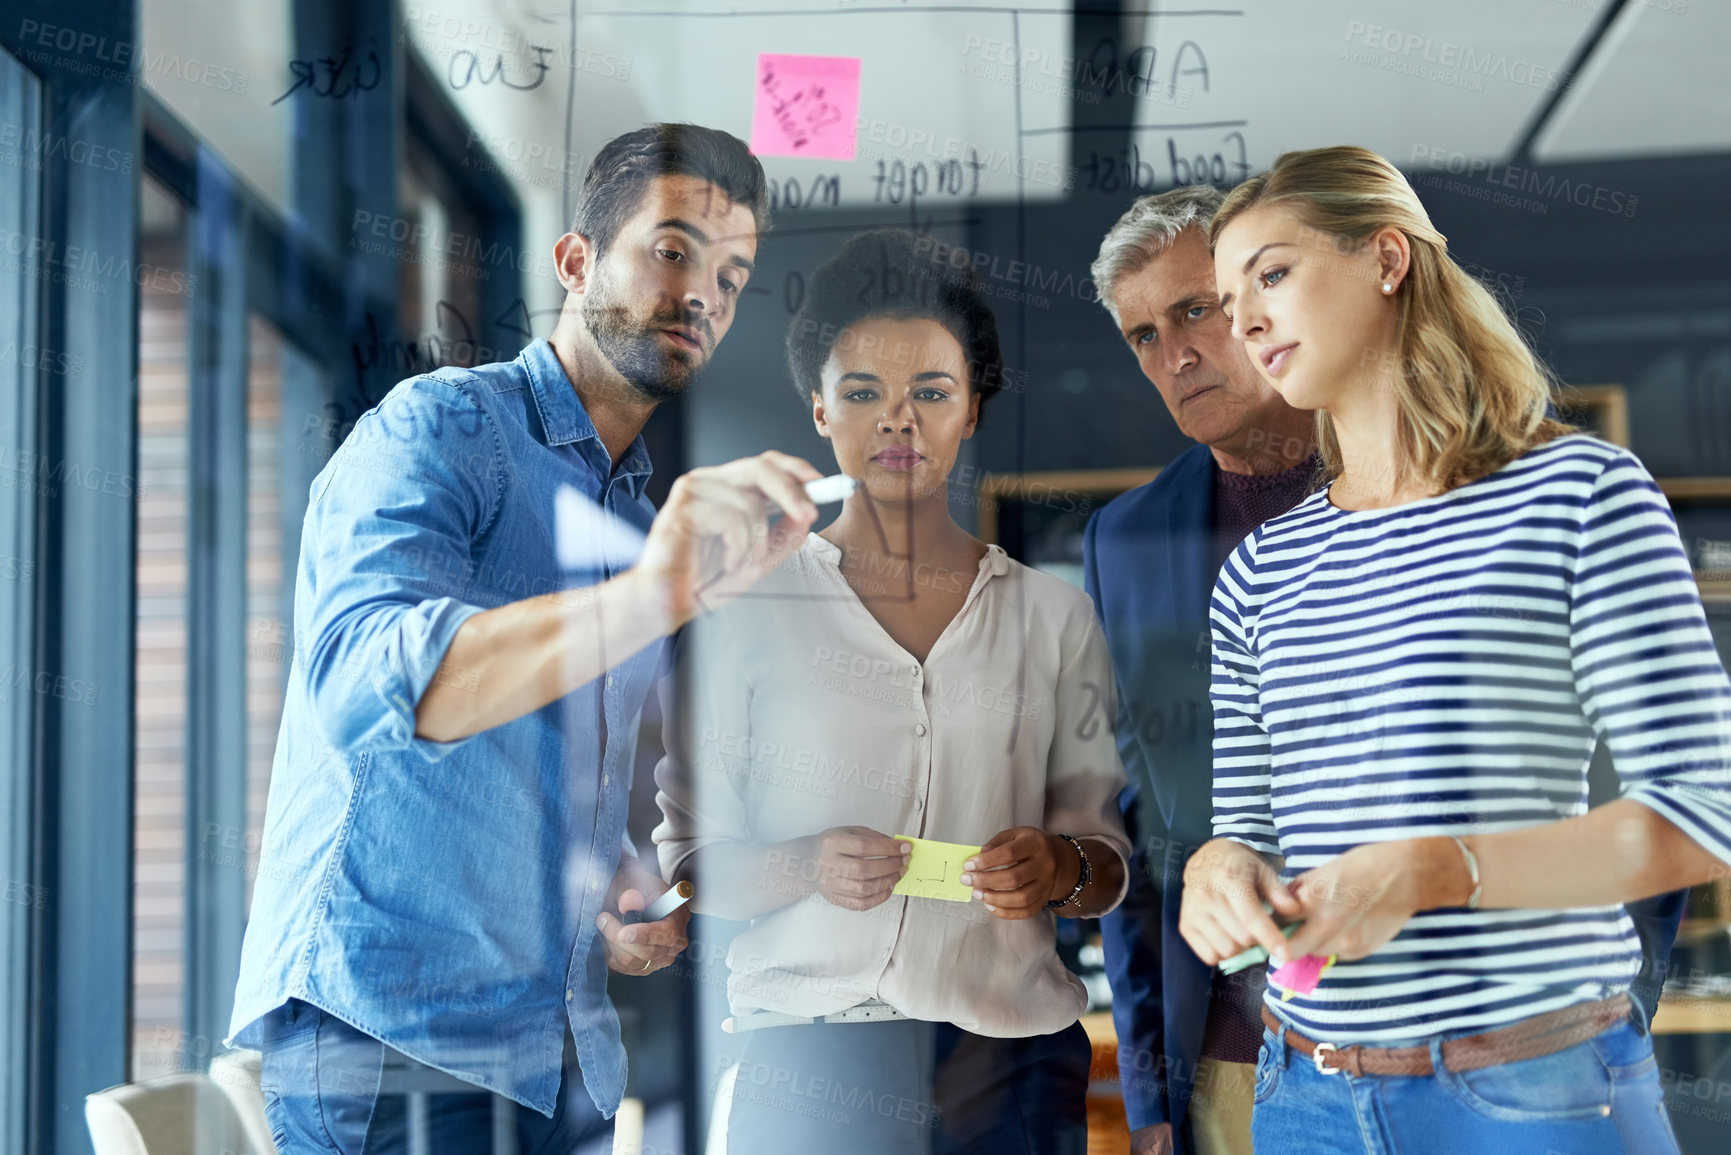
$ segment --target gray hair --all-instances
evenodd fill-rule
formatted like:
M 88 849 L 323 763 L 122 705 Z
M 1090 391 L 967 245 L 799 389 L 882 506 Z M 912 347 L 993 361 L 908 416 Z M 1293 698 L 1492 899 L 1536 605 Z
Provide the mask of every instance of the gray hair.
M 1118 284 L 1124 277 L 1137 273 L 1175 241 L 1186 228 L 1196 228 L 1205 232 L 1209 221 L 1224 200 L 1224 193 L 1212 186 L 1199 184 L 1178 187 L 1162 193 L 1139 198 L 1105 235 L 1097 258 L 1089 268 L 1101 302 L 1116 322 L 1120 322 L 1115 296 Z

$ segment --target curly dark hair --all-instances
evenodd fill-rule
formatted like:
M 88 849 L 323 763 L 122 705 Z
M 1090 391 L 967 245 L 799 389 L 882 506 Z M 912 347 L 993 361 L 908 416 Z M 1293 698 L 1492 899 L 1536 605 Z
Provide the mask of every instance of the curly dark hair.
M 944 247 L 903 229 L 879 229 L 855 235 L 813 274 L 787 337 L 787 353 L 795 390 L 804 399 L 822 390 L 821 371 L 842 331 L 867 318 L 930 319 L 942 325 L 961 345 L 968 368 L 968 384 L 983 404 L 1003 387 L 1003 367 L 997 323 L 972 266 L 957 268 L 940 258 Z
M 749 209 L 760 238 L 770 226 L 767 181 L 761 164 L 741 140 L 723 131 L 685 123 L 657 123 L 612 139 L 599 150 L 584 177 L 574 231 L 594 242 L 598 256 L 606 252 L 626 220 L 639 208 L 646 188 L 655 177 L 682 175 L 709 181 L 734 203 Z

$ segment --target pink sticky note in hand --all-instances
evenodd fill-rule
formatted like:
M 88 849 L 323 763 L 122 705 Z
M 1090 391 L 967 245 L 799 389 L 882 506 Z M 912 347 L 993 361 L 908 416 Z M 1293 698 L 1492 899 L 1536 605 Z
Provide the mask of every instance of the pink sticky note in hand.
M 767 54 L 758 56 L 751 150 L 757 156 L 782 156 L 850 160 L 855 158 L 861 63 L 860 58 Z
M 1268 975 L 1268 984 L 1280 987 L 1286 992 L 1282 997 L 1284 1001 L 1296 994 L 1308 994 L 1315 990 L 1323 972 L 1334 963 L 1334 956 L 1305 955 L 1290 961 Z

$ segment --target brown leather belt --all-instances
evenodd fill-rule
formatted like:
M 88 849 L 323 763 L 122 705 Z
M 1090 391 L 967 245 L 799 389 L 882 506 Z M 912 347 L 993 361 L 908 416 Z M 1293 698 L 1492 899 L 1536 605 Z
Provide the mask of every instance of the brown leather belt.
M 1632 1007 L 1627 993 L 1598 1002 L 1579 1004 L 1525 1019 L 1502 1029 L 1443 1041 L 1441 1051 L 1444 1068 L 1450 1071 L 1472 1070 L 1548 1055 L 1587 1040 L 1629 1017 Z M 1353 1075 L 1424 1076 L 1434 1074 L 1430 1046 L 1386 1048 L 1337 1045 L 1314 1041 L 1288 1028 L 1264 1005 L 1261 1012 L 1264 1024 L 1278 1035 L 1283 1034 L 1287 1045 L 1310 1058 L 1319 1073 L 1330 1074 L 1343 1071 Z

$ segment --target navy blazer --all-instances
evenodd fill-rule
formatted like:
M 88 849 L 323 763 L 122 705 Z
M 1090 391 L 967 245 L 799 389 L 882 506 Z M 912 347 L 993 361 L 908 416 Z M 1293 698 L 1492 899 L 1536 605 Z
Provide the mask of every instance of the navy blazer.
M 1148 484 L 1122 494 L 1095 513 L 1084 536 L 1085 584 L 1104 626 L 1119 688 L 1118 748 L 1130 782 L 1120 799 L 1132 848 L 1129 890 L 1121 906 L 1101 920 L 1126 1113 L 1132 1130 L 1166 1121 L 1172 1125 L 1175 1155 L 1188 1155 L 1184 1121 L 1200 1057 L 1213 975 L 1177 933 L 1183 870 L 1189 855 L 1212 836 L 1212 723 L 1208 610 L 1218 567 L 1214 565 L 1213 496 L 1216 466 L 1206 445 L 1187 450 Z M 1683 909 L 1684 891 L 1627 904 L 1644 946 L 1644 968 L 1633 989 L 1646 1019 L 1651 1018 Z M 1602 756 L 1592 768 L 1596 788 L 1611 773 Z
M 1112 500 L 1091 518 L 1084 537 L 1085 584 L 1103 624 L 1119 688 L 1118 747 L 1130 782 L 1121 799 L 1132 848 L 1129 891 L 1120 907 L 1100 920 L 1119 1045 L 1119 1068 L 1128 1121 L 1132 1129 L 1169 1121 L 1179 1155 L 1185 1151 L 1182 1126 L 1202 1045 L 1213 972 L 1182 941 L 1177 926 L 1185 859 L 1210 837 L 1212 741 L 1208 608 L 1215 580 L 1213 515 L 1214 459 L 1206 445 L 1187 450 L 1153 480 Z

